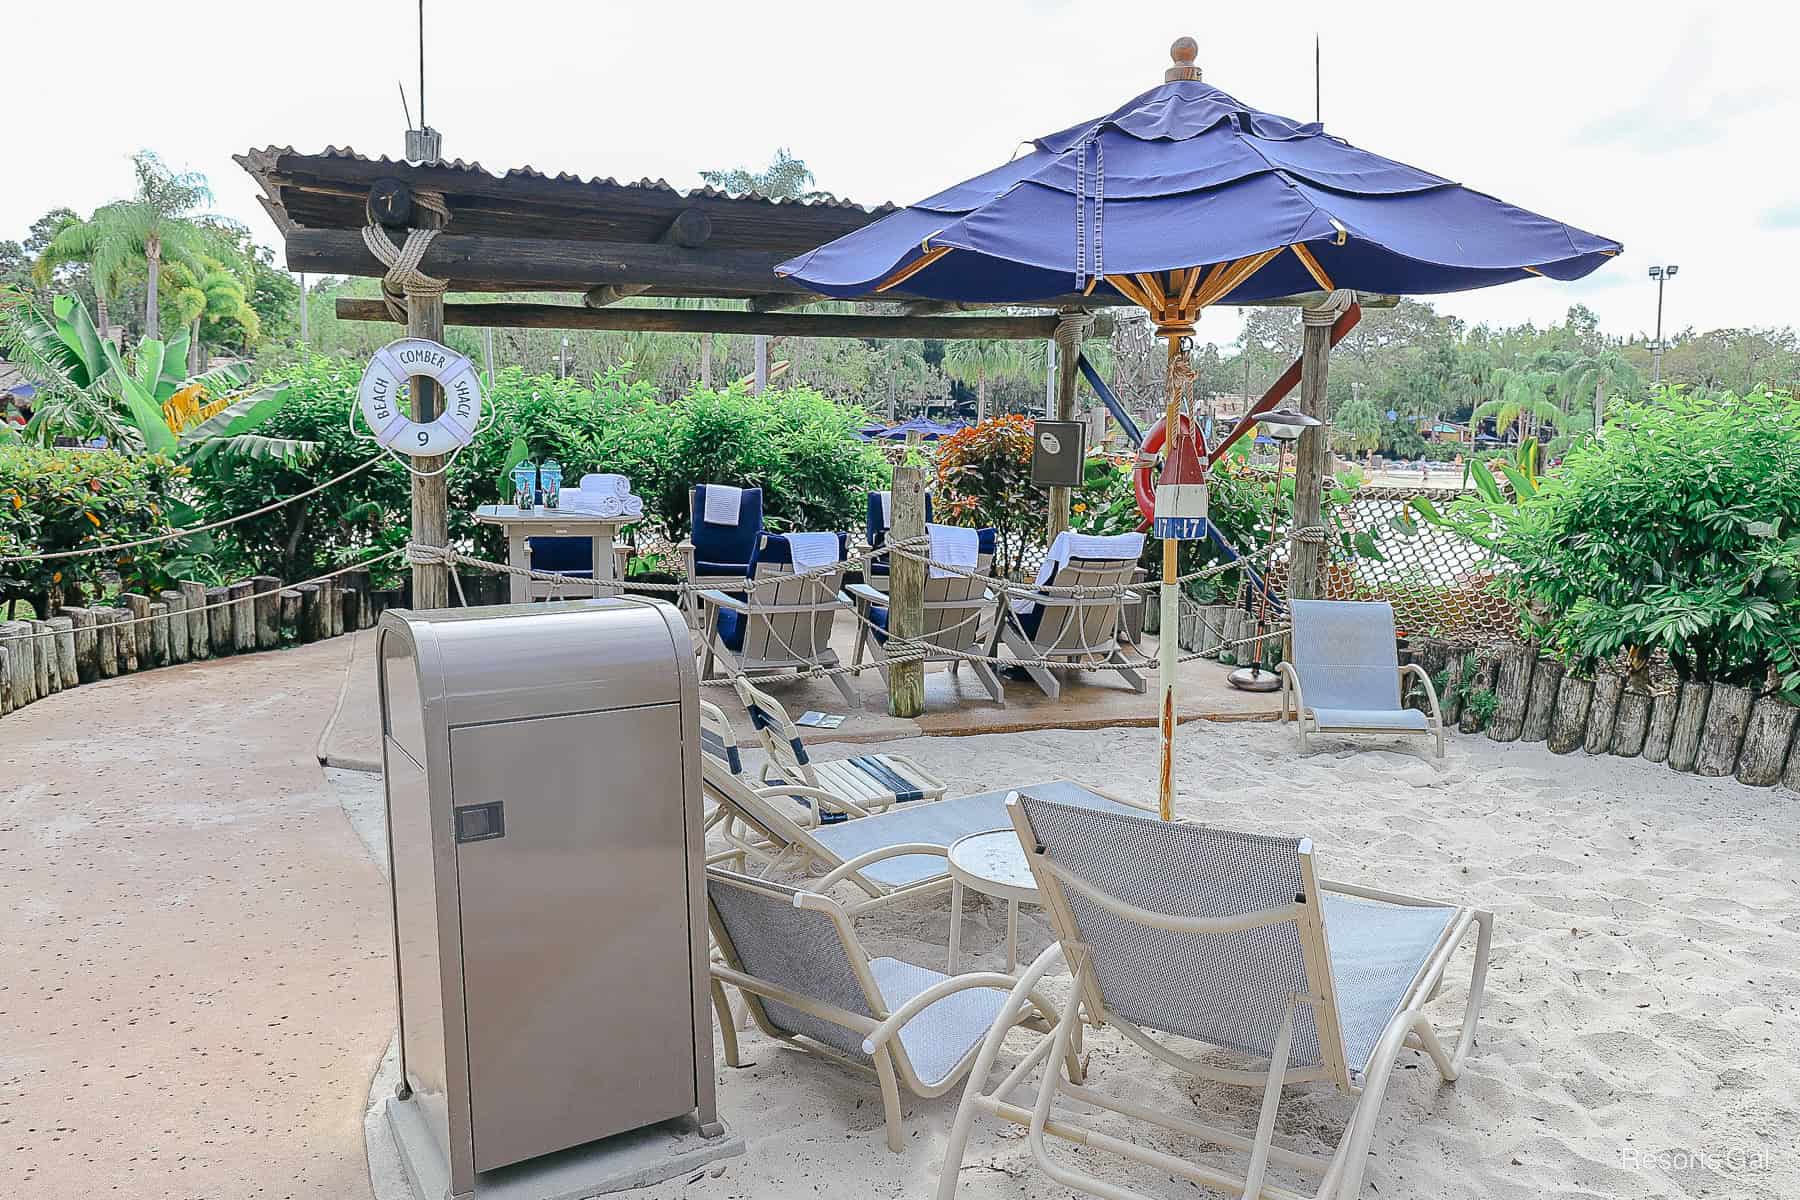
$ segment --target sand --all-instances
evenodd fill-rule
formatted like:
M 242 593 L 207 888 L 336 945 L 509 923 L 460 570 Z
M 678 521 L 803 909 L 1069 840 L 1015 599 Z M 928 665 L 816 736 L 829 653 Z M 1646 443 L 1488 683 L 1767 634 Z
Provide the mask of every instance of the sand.
M 1800 1193 L 1800 1117 L 1799 916 L 1800 796 L 1677 775 L 1657 765 L 1454 737 L 1442 763 L 1398 743 L 1319 743 L 1315 754 L 1297 756 L 1291 733 L 1269 725 L 1184 726 L 1179 750 L 1182 814 L 1233 828 L 1312 836 L 1323 875 L 1400 891 L 1462 899 L 1495 911 L 1497 924 L 1483 1032 L 1460 1082 L 1444 1086 L 1423 1056 L 1405 1053 L 1383 1104 L 1365 1197 L 1762 1197 Z M 930 1196 L 960 1090 L 930 1101 L 903 1095 L 908 1146 L 888 1153 L 874 1080 L 751 1031 L 740 1035 L 747 1067 L 719 1067 L 721 1108 L 751 1144 L 718 1175 L 660 1185 L 644 1197 Z M 1102 730 L 915 739 L 893 744 L 969 793 L 1062 775 L 1152 800 L 1155 732 Z M 1251 1094 L 1185 1079 L 1105 1029 L 1093 1035 L 1092 1083 L 1179 1112 L 1253 1123 Z M 1032 1167 L 1022 1138 L 992 1122 L 979 1124 L 961 1173 L 961 1197 L 1067 1196 Z M 942 895 L 864 919 L 869 949 L 942 968 L 949 901 Z M 1280 1128 L 1314 1150 L 1335 1142 L 1352 1103 L 1325 1085 L 1290 1089 Z M 1060 1154 L 1154 1197 L 1199 1195 L 1189 1184 L 1064 1145 Z M 976 906 L 965 928 L 965 969 L 1003 967 L 1004 907 Z M 1466 994 L 1467 957 L 1459 958 L 1431 1012 L 1453 1027 Z M 1047 924 L 1028 908 L 1020 930 L 1025 960 L 1050 943 Z M 1162 1136 L 1161 1148 L 1190 1155 L 1202 1149 Z M 1129 1125 L 1107 1116 L 1105 1127 L 1131 1137 Z

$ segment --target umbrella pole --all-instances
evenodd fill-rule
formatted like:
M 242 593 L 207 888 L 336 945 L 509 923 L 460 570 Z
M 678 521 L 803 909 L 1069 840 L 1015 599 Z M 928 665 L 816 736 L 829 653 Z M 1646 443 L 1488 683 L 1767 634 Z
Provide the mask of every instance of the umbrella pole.
M 1174 803 L 1173 760 L 1176 725 L 1176 677 L 1179 643 L 1178 539 L 1169 536 L 1162 542 L 1162 579 L 1160 591 L 1159 681 L 1160 709 L 1159 815 L 1163 821 L 1172 820 Z M 1167 463 L 1177 462 L 1176 448 L 1181 436 L 1181 400 L 1175 365 L 1181 354 L 1181 333 L 1173 332 L 1167 335 L 1168 368 L 1165 422 Z

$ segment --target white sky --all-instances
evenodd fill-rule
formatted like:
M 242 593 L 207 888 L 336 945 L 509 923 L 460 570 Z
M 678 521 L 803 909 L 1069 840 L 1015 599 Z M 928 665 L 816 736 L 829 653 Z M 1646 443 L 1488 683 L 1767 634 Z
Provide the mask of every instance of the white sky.
M 1626 254 L 1578 284 L 1529 281 L 1435 301 L 1469 321 L 1554 323 L 1576 299 L 1591 305 L 1612 334 L 1648 331 L 1655 317 L 1649 263 L 1678 262 L 1665 317 L 1669 328 L 1797 323 L 1794 274 L 1800 263 L 1800 84 L 1793 69 L 1800 5 L 1772 0 L 1695 4 L 1519 0 L 1483 7 L 1409 0 L 1174 5 L 1107 0 L 916 0 L 895 4 L 693 0 L 583 2 L 427 0 L 427 106 L 451 158 L 694 186 L 705 167 L 764 164 L 779 144 L 807 160 L 823 188 L 865 203 L 914 200 L 1007 159 L 1018 142 L 1099 114 L 1159 81 L 1173 36 L 1195 35 L 1206 79 L 1252 106 L 1301 118 L 1312 114 L 1312 33 L 1323 35 L 1325 127 L 1350 141 L 1623 242 Z M 398 155 L 404 130 L 395 79 L 416 90 L 414 0 L 187 0 L 161 6 L 151 31 L 141 4 L 88 0 L 80 5 L 9 4 L 0 24 L 13 78 L 11 117 L 0 126 L 0 237 L 22 237 L 30 222 L 57 203 L 85 212 L 130 190 L 129 154 L 143 146 L 212 180 L 218 211 L 247 222 L 269 244 L 279 243 L 233 153 L 270 143 L 311 151 L 333 144 Z M 1226 312 L 1203 321 L 1202 341 L 1235 338 L 1237 321 Z

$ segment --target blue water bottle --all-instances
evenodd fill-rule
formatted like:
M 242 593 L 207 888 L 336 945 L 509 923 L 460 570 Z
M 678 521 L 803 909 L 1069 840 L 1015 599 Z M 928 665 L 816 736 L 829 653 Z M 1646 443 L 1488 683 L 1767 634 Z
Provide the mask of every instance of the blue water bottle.
M 557 510 L 560 506 L 559 498 L 562 474 L 560 465 L 555 459 L 547 459 L 539 466 L 539 480 L 543 503 L 547 510 Z
M 518 464 L 513 468 L 512 477 L 514 488 L 512 503 L 519 510 L 530 510 L 536 502 L 536 488 L 537 468 L 532 462 L 526 461 Z

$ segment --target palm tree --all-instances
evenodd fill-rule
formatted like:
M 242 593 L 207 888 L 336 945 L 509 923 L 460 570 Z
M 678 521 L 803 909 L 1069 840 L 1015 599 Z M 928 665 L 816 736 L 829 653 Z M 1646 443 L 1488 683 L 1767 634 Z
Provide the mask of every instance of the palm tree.
M 51 267 L 67 260 L 88 262 L 98 295 L 117 282 L 124 271 L 141 257 L 146 268 L 145 337 L 160 338 L 159 292 L 161 267 L 165 259 L 182 262 L 194 269 L 207 248 L 204 232 L 191 216 L 196 208 L 211 201 L 212 195 L 202 174 L 175 171 L 166 166 L 154 153 L 145 150 L 132 157 L 138 185 L 133 198 L 102 206 L 86 221 L 66 225 L 46 248 L 43 258 Z
M 1566 418 L 1562 408 L 1550 398 L 1556 392 L 1559 381 L 1558 375 L 1545 371 L 1528 369 L 1498 368 L 1491 373 L 1489 389 L 1492 398 L 1476 406 L 1471 417 L 1472 427 L 1489 416 L 1495 418 L 1497 435 L 1504 437 L 1508 428 L 1517 426 L 1519 442 L 1534 434 L 1546 424 L 1553 424 Z
M 989 379 L 1018 378 L 1026 362 L 1015 344 L 1009 341 L 970 339 L 960 339 L 946 343 L 942 367 L 950 377 L 975 386 L 977 395 L 976 417 L 979 422 L 988 416 L 987 387 Z
M 1635 393 L 1641 385 L 1637 372 L 1616 348 L 1609 347 L 1579 359 L 1565 370 L 1559 382 L 1559 391 L 1568 398 L 1568 404 L 1571 409 L 1586 396 L 1592 395 L 1592 426 L 1597 431 L 1603 426 L 1606 397 L 1611 392 Z

